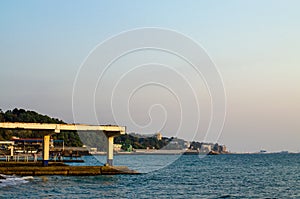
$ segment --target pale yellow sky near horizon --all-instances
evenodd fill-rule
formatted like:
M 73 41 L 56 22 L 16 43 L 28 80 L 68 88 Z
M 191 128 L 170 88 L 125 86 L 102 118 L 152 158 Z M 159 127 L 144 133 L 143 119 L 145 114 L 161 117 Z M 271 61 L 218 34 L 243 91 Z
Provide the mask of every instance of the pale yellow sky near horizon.
M 4 1 L 0 2 L 0 68 L 0 108 L 4 110 L 18 108 L 28 109 L 59 118 L 70 123 L 74 122 L 74 107 L 72 107 L 72 95 L 75 78 L 80 66 L 95 47 L 108 38 L 125 31 L 146 27 L 157 27 L 174 30 L 189 37 L 203 47 L 217 67 L 223 79 L 227 100 L 226 104 L 227 112 L 225 125 L 218 142 L 226 144 L 231 151 L 249 152 L 264 149 L 271 151 L 300 151 L 300 55 L 300 22 L 299 1 L 290 0 L 284 1 L 269 0 L 263 1 L 193 1 L 185 1 L 151 1 L 147 2 L 109 1 L 71 2 L 42 2 L 28 1 L 24 2 Z M 179 129 L 175 127 L 180 123 L 175 100 L 169 94 L 165 94 L 162 103 L 172 110 L 168 116 L 174 116 L 163 133 L 170 136 Z M 202 134 L 207 127 L 207 120 L 210 116 L 209 111 L 208 93 L 203 88 L 203 82 L 199 81 L 197 94 L 205 100 L 199 102 L 204 118 L 198 138 L 202 138 Z M 108 115 L 112 112 L 110 107 L 100 107 L 101 92 L 94 95 L 98 101 L 96 111 L 101 122 L 115 123 Z M 95 120 L 95 112 L 85 109 L 85 103 L 77 110 L 82 113 L 79 121 L 92 124 Z M 160 74 L 155 70 L 157 77 L 168 76 L 168 81 L 175 84 L 179 77 L 162 69 Z M 164 110 L 157 106 L 153 109 L 154 119 L 163 120 Z M 149 118 L 136 110 L 134 117 L 142 123 L 147 122 Z M 196 108 L 195 103 L 191 100 L 190 105 L 185 109 L 192 111 Z M 193 137 L 194 132 L 181 132 L 180 136 Z M 155 124 L 151 130 L 156 131 L 161 125 L 157 120 Z M 111 74 L 115 75 L 121 72 L 120 64 Z M 149 98 L 146 104 L 157 102 L 157 98 Z M 122 105 L 122 98 L 118 98 L 114 105 Z M 121 86 L 135 88 L 129 83 L 123 83 Z M 185 84 L 178 83 L 178 88 L 187 88 Z M 187 100 L 180 91 L 176 91 L 178 95 L 183 95 L 182 99 Z M 96 85 L 87 85 L 88 89 L 93 89 Z M 85 79 L 87 84 L 94 74 Z M 146 97 L 154 91 L 148 89 Z M 194 118 L 194 114 L 186 119 Z M 165 103 L 171 97 L 169 104 Z M 93 98 L 89 102 L 93 103 Z

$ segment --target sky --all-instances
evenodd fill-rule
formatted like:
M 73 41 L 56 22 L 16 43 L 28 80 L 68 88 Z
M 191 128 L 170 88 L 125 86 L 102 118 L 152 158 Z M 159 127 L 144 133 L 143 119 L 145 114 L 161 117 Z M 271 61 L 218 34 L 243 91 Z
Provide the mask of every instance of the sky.
M 115 124 L 127 126 L 128 132 L 151 133 L 160 131 L 166 136 L 176 136 L 190 140 L 217 142 L 226 145 L 232 152 L 254 152 L 263 149 L 269 151 L 300 151 L 300 55 L 300 24 L 299 1 L 256 0 L 252 1 L 175 1 L 35 1 L 28 1 L 0 1 L 0 8 L 0 91 L 0 107 L 3 111 L 17 107 L 32 110 L 58 118 L 70 123 Z M 100 64 L 104 59 L 113 58 L 122 49 L 130 46 L 137 42 L 155 42 L 158 46 L 167 43 L 188 57 L 197 51 L 201 62 L 198 66 L 204 77 L 200 77 L 182 57 L 166 52 L 153 49 L 138 51 L 127 54 L 115 61 L 102 77 L 100 72 L 105 68 Z M 191 40 L 203 49 L 191 50 L 187 45 Z M 159 34 L 169 33 L 171 38 L 156 35 L 157 28 L 164 30 Z M 222 116 L 226 116 L 223 127 Z M 134 31 L 144 29 L 148 31 Z

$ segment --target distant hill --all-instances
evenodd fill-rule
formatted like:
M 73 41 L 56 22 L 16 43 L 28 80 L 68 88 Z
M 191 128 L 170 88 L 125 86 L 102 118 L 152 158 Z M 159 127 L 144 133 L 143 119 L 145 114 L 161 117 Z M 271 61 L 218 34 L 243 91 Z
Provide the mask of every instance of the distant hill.
M 103 132 L 78 132 L 78 133 L 83 144 L 86 145 L 87 148 L 97 148 L 98 151 L 106 151 L 107 147 L 107 139 Z
M 56 118 L 52 118 L 46 115 L 42 115 L 33 111 L 15 108 L 15 109 L 4 112 L 0 109 L 0 122 L 14 122 L 37 123 L 58 123 L 62 124 L 66 122 L 63 122 L 63 121 Z M 8 130 L 0 129 L 0 140 L 9 140 L 14 136 L 22 138 L 42 138 L 43 136 L 46 132 L 44 131 L 21 130 Z M 65 146 L 69 146 L 78 147 L 82 146 L 82 143 L 77 132 L 75 131 L 62 132 L 61 133 L 53 135 L 52 137 L 53 139 L 57 139 L 64 140 L 64 142 Z

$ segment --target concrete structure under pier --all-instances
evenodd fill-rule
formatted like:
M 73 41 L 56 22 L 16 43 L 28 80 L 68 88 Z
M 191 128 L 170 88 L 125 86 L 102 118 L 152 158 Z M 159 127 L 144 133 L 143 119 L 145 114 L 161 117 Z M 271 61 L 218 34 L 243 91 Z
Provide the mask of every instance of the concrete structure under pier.
M 137 171 L 131 170 L 125 166 L 69 166 L 62 163 L 58 163 L 50 162 L 46 168 L 42 163 L 26 162 L 28 163 L 22 162 L 5 162 L 0 164 L 0 173 L 6 175 L 32 176 L 51 175 L 59 175 L 80 176 L 103 175 L 129 174 L 139 174 Z
M 114 137 L 120 135 L 125 134 L 125 127 L 109 125 L 97 125 L 75 124 L 61 124 L 39 123 L 28 123 L 8 122 L 0 122 L 0 129 L 18 129 L 23 130 L 21 129 L 32 130 L 38 130 L 49 131 L 49 134 L 44 135 L 43 140 L 43 166 L 48 166 L 50 145 L 50 136 L 56 133 L 60 133 L 60 131 L 82 131 L 86 132 L 97 131 L 102 131 L 106 136 L 108 140 L 107 153 L 107 165 L 112 167 L 113 163 L 113 143 Z

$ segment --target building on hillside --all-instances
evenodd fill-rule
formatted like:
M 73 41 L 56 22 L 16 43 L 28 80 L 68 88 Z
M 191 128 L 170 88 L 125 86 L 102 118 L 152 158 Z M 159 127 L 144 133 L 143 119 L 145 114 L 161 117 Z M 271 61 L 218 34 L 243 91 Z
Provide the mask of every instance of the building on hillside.
M 162 140 L 162 134 L 159 132 L 155 134 L 155 136 L 157 139 L 158 140 Z
M 200 151 L 206 153 L 210 152 L 212 149 L 212 148 L 211 144 L 207 144 L 203 143 L 201 146 Z
M 185 141 L 184 144 L 184 148 L 187 149 L 190 147 L 190 142 L 189 141 Z
M 92 149 L 91 147 L 89 151 L 92 153 L 93 153 L 97 152 L 97 148 L 96 147 L 92 147 Z
M 227 149 L 225 145 L 221 145 L 220 144 L 219 149 L 221 153 L 226 153 L 227 151 Z
M 114 144 L 113 146 L 113 150 L 117 152 L 121 151 L 122 145 L 123 144 Z

